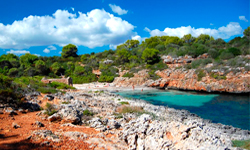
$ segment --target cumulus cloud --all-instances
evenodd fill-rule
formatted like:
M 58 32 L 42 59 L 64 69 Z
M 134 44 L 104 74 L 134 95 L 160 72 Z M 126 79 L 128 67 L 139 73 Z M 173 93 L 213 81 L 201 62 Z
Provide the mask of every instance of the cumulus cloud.
M 16 55 L 27 54 L 25 53 L 30 53 L 30 51 L 24 50 L 9 50 L 11 51 L 7 51 L 7 53 L 11 53 Z
M 227 39 L 231 37 L 232 36 L 242 34 L 242 28 L 239 23 L 235 22 L 230 22 L 227 26 L 223 26 L 217 29 L 205 28 L 196 28 L 189 26 L 184 26 L 176 28 L 165 28 L 163 32 L 158 29 L 151 30 L 147 28 L 149 33 L 150 33 L 151 36 L 163 36 L 161 35 L 175 36 L 182 37 L 187 34 L 192 34 L 192 36 L 196 37 L 200 35 L 201 34 L 207 34 L 214 37 L 214 38 L 218 38 Z M 146 29 L 146 28 L 144 29 L 145 31 Z
M 244 17 L 246 16 L 239 16 L 239 19 L 243 21 L 248 22 L 248 20 Z
M 123 9 L 122 10 L 120 6 L 116 6 L 115 4 L 109 4 L 109 5 L 113 12 L 119 14 L 117 15 L 122 15 L 127 14 L 128 10 Z
M 46 48 L 42 51 L 45 53 L 50 53 L 50 50 Z
M 45 53 L 50 53 L 51 50 L 57 50 L 57 48 L 56 47 L 51 45 L 52 46 L 49 46 L 42 51 Z
M 49 49 L 52 50 L 57 50 L 57 48 L 56 47 L 51 45 L 52 46 L 48 46 Z
M 38 46 L 55 45 L 64 46 L 70 43 L 80 46 L 85 46 L 90 48 L 101 47 L 105 45 L 116 45 L 122 43 L 128 39 L 132 36 L 137 35 L 133 31 L 135 27 L 130 23 L 103 10 L 95 9 L 85 14 L 81 12 L 79 12 L 76 14 L 71 13 L 66 10 L 58 10 L 51 16 L 29 16 L 23 19 L 24 20 L 15 21 L 11 24 L 5 25 L 0 22 L 0 48 L 5 49 L 21 49 L 28 48 L 34 46 Z
M 146 27 L 145 26 L 144 31 L 148 32 L 152 31 L 148 28 Z
M 142 40 L 141 36 L 137 35 L 136 36 L 132 36 L 133 41 L 134 40 L 138 40 L 140 43 Z

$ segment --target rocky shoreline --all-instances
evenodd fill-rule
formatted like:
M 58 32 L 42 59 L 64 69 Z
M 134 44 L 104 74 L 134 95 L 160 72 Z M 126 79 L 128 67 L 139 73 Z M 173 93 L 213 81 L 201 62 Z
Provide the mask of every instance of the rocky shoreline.
M 55 143 L 65 142 L 63 138 L 69 138 L 74 141 L 79 141 L 86 142 L 90 148 L 98 149 L 128 149 L 132 150 L 139 149 L 210 149 L 238 149 L 232 146 L 232 140 L 245 140 L 250 139 L 250 131 L 241 129 L 226 125 L 211 123 L 211 121 L 203 119 L 196 115 L 185 110 L 178 110 L 162 106 L 156 106 L 148 103 L 142 100 L 132 99 L 128 99 L 107 91 L 91 89 L 86 90 L 77 90 L 69 91 L 64 95 L 60 93 L 45 96 L 46 100 L 49 98 L 51 102 L 56 101 L 59 103 L 53 104 L 57 111 L 53 115 L 49 116 L 44 115 L 46 110 L 41 111 L 36 115 L 49 122 L 50 126 L 58 122 L 62 125 L 55 130 L 44 127 L 40 126 L 37 130 L 33 131 L 29 138 L 34 141 L 39 139 L 43 139 L 43 144 L 52 145 Z M 87 126 L 97 131 L 97 134 L 91 135 L 77 131 L 65 131 L 65 128 L 84 128 Z M 37 100 L 36 96 L 30 96 L 29 98 L 30 102 L 40 104 L 39 100 Z M 87 115 L 86 110 L 94 114 L 92 115 Z M 53 147 L 56 149 L 60 149 L 60 147 Z M 127 109 L 126 113 L 122 112 Z

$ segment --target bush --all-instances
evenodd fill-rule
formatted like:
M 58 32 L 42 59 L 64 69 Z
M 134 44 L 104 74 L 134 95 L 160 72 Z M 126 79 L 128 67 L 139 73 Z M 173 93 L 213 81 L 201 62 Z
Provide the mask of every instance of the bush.
M 93 74 L 90 74 L 86 76 L 71 76 L 73 81 L 73 84 L 81 84 L 85 83 L 96 82 L 98 79 L 95 74 L 91 73 Z
M 223 79 L 221 80 L 226 80 L 226 76 L 223 76 L 216 73 L 211 73 L 210 77 L 214 78 L 215 79 L 220 80 Z
M 234 147 L 238 147 L 250 150 L 250 140 L 233 140 L 232 143 Z
M 75 88 L 71 86 L 64 83 L 57 82 L 54 82 L 47 84 L 51 87 L 58 89 L 75 89 Z
M 241 54 L 241 52 L 238 48 L 232 47 L 230 49 L 229 47 L 227 51 L 229 51 L 227 52 L 234 54 L 232 55 L 237 56 Z
M 198 68 L 202 63 L 202 61 L 203 60 L 200 59 L 192 61 L 191 66 L 193 68 Z
M 91 112 L 87 109 L 83 111 L 83 115 L 88 116 L 93 116 L 94 114 L 95 113 Z
M 101 75 L 98 81 L 101 82 L 110 82 L 108 83 L 113 82 L 114 78 L 114 76 L 111 76 Z
M 197 75 L 198 79 L 196 80 L 201 81 L 202 78 L 206 76 L 205 72 L 203 71 L 205 70 L 196 70 Z
M 46 94 L 53 94 L 58 92 L 59 91 L 53 88 L 45 87 L 40 87 L 36 90 L 39 92 Z
M 208 52 L 209 55 L 213 58 L 217 58 L 219 56 L 219 52 L 217 50 L 213 49 L 209 49 Z
M 16 68 L 11 68 L 8 73 L 8 77 L 9 76 L 15 77 L 18 73 L 18 69 Z
M 150 77 L 150 79 L 156 80 L 160 78 L 160 76 L 154 73 L 156 72 L 153 70 L 149 71 L 148 73 Z
M 128 78 L 134 77 L 134 74 L 129 72 L 126 73 L 122 76 L 125 77 L 130 77 Z
M 57 112 L 54 106 L 52 105 L 54 104 L 46 103 L 45 107 L 47 108 L 45 110 L 47 111 L 44 113 L 50 116 Z
M 223 51 L 220 55 L 219 57 L 224 60 L 227 60 L 232 58 L 235 56 L 233 54 L 229 52 Z
M 211 58 L 207 58 L 202 60 L 202 65 L 206 65 L 210 63 L 212 63 L 212 59 Z
M 121 101 L 123 102 L 118 102 L 123 105 L 128 105 L 129 103 L 130 102 Z

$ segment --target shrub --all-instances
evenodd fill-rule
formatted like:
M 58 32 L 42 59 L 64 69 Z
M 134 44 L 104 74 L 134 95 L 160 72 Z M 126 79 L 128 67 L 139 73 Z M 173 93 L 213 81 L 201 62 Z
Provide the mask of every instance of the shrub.
M 224 60 L 227 60 L 234 57 L 234 55 L 233 54 L 229 52 L 224 51 L 220 54 L 220 58 Z
M 63 102 L 61 103 L 63 104 L 70 104 L 70 102 L 65 101 Z
M 50 116 L 57 112 L 54 106 L 52 105 L 54 104 L 46 103 L 45 107 L 47 108 L 45 110 L 47 111 L 44 113 Z
M 113 82 L 114 78 L 114 76 L 111 76 L 101 75 L 98 81 L 101 82 Z
M 191 64 L 192 69 L 193 68 L 197 68 L 202 64 L 202 60 L 200 59 L 196 60 L 194 60 Z
M 215 79 L 222 80 L 220 79 L 225 80 L 226 80 L 226 76 L 220 75 L 216 73 L 211 73 L 210 76 L 211 77 Z
M 211 58 L 207 58 L 202 60 L 202 65 L 206 65 L 210 63 L 212 63 L 212 59 Z
M 156 72 L 153 70 L 149 71 L 148 73 L 151 79 L 156 80 L 160 78 L 160 76 L 154 73 Z
M 125 77 L 130 77 L 128 78 L 134 77 L 134 74 L 129 72 L 126 73 L 122 76 Z
M 227 52 L 234 54 L 232 55 L 236 56 L 241 54 L 241 52 L 238 48 L 232 47 L 230 49 L 229 47 L 227 51 L 229 51 Z
M 213 58 L 215 58 L 219 56 L 219 52 L 217 50 L 213 49 L 209 49 L 208 52 L 209 55 Z
M 17 75 L 18 73 L 18 69 L 16 68 L 11 68 L 8 73 L 8 75 L 13 77 Z
M 53 94 L 58 92 L 59 91 L 53 88 L 47 87 L 40 87 L 36 90 L 39 92 L 46 94 Z
M 95 74 L 89 74 L 91 75 L 83 76 L 71 76 L 73 80 L 73 84 L 80 84 L 85 83 L 96 82 L 98 79 Z
M 238 147 L 250 150 L 250 140 L 233 140 L 232 143 L 234 147 Z
M 58 89 L 75 89 L 75 88 L 64 83 L 57 82 L 54 82 L 47 84 L 51 87 Z
M 129 103 L 130 102 L 121 101 L 123 102 L 118 102 L 123 105 L 128 105 Z
M 93 116 L 95 114 L 87 109 L 83 111 L 83 115 L 88 116 Z
M 205 72 L 203 71 L 205 70 L 196 70 L 197 75 L 198 79 L 196 80 L 201 81 L 202 78 L 206 76 Z

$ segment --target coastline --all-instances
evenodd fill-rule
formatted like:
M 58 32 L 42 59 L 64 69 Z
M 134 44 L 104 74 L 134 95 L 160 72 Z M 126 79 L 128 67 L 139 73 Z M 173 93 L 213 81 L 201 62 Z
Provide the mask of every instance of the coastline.
M 180 110 L 163 106 L 156 106 L 147 102 L 143 100 L 135 99 L 131 99 L 125 98 L 119 95 L 111 93 L 107 91 L 101 92 L 89 92 L 89 90 L 84 91 L 78 91 L 82 93 L 87 93 L 102 104 L 107 105 L 107 103 L 111 103 L 121 107 L 120 102 L 125 102 L 129 103 L 128 107 L 138 107 L 142 108 L 147 113 L 140 116 L 136 116 L 135 114 L 124 114 L 121 120 L 115 120 L 120 123 L 122 130 L 119 134 L 121 137 L 121 139 L 127 141 L 130 150 L 134 147 L 151 147 L 145 143 L 150 143 L 154 138 L 159 138 L 160 140 L 154 141 L 156 149 L 164 149 L 160 148 L 163 143 L 164 139 L 166 140 L 165 136 L 161 137 L 160 135 L 169 134 L 172 138 L 172 140 L 167 140 L 169 143 L 168 148 L 187 149 L 227 149 L 225 148 L 233 149 L 231 141 L 234 140 L 246 140 L 250 139 L 250 131 L 219 123 L 213 123 L 209 120 L 206 120 L 186 110 Z M 155 131 L 151 134 L 145 133 L 144 132 L 148 132 L 151 130 Z M 127 120 L 129 118 L 130 122 L 122 121 L 123 119 Z M 152 113 L 154 117 L 155 115 L 156 119 L 152 119 Z M 103 116 L 106 118 L 111 116 Z M 144 130 L 142 134 L 140 130 Z M 143 141 L 142 143 L 139 141 Z

